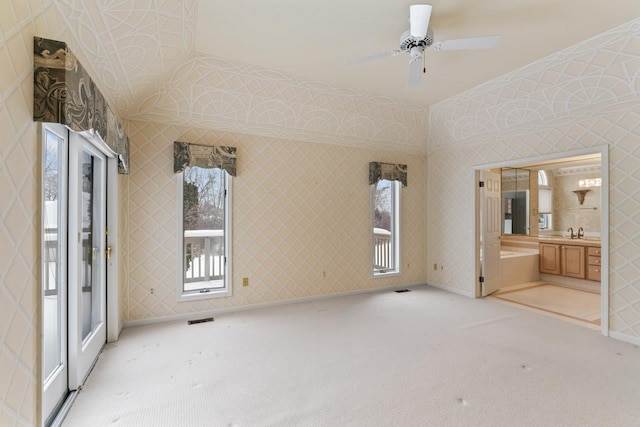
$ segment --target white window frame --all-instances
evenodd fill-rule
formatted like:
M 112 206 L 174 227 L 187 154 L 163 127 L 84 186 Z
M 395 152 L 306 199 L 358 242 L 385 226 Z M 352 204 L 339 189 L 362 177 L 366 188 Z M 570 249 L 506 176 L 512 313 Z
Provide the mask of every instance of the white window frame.
M 393 255 L 392 256 L 394 267 L 388 270 L 380 271 L 375 271 L 375 257 L 376 253 L 375 246 L 374 226 L 375 206 L 375 196 L 377 184 L 372 184 L 370 187 L 371 210 L 370 208 L 371 218 L 370 228 L 371 232 L 371 273 L 374 278 L 396 276 L 402 275 L 401 264 L 402 266 L 401 239 L 401 219 L 402 215 L 401 208 L 401 190 L 402 186 L 400 182 L 396 180 L 391 182 L 392 194 L 392 202 L 393 216 L 391 224 L 391 231 Z
M 183 185 L 184 173 L 182 172 L 177 174 L 177 261 L 177 302 L 183 302 L 232 296 L 232 278 L 231 274 L 232 270 L 232 176 L 225 171 L 225 189 L 226 193 L 225 202 L 225 207 L 224 242 L 226 260 L 224 270 L 224 287 L 220 289 L 213 289 L 206 292 L 187 292 L 183 291 L 184 287 L 184 227 L 183 208 L 184 204 L 183 195 Z

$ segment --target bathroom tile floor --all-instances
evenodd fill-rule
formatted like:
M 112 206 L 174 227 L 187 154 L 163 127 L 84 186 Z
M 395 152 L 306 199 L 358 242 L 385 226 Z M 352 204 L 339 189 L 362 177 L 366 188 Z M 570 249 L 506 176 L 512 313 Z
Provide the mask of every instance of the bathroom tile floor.
M 578 324 L 596 330 L 600 330 L 601 306 L 600 294 L 561 286 L 547 282 L 532 282 L 503 288 L 489 296 L 489 298 L 525 309 Z

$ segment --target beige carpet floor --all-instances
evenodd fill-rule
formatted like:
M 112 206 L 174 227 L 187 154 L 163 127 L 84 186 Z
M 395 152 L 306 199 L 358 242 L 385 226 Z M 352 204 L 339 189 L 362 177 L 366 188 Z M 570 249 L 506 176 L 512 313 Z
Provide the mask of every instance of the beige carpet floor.
M 601 311 L 601 300 L 600 295 L 592 292 L 569 288 L 547 283 L 542 283 L 524 287 L 504 288 L 492 294 L 491 297 L 512 302 L 551 313 L 560 315 L 596 325 L 600 325 Z
M 212 323 L 189 325 L 184 321 L 125 329 L 119 341 L 107 346 L 66 419 L 65 427 L 132 426 L 581 426 L 639 426 L 640 414 L 640 348 L 605 337 L 598 332 L 489 299 L 475 300 L 423 285 L 403 294 L 386 291 L 219 315 Z

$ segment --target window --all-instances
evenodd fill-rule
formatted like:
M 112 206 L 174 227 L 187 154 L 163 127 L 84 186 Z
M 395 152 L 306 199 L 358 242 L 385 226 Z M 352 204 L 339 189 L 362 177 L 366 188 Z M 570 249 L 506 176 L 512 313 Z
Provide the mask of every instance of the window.
M 380 180 L 376 185 L 372 185 L 372 231 L 373 239 L 372 252 L 373 272 L 374 276 L 393 274 L 400 274 L 400 182 L 396 181 Z
M 187 167 L 181 175 L 182 235 L 180 252 L 181 258 L 180 298 L 188 298 L 214 296 L 227 296 L 231 294 L 230 277 L 230 225 L 231 221 L 230 194 L 231 177 L 223 170 L 216 168 Z
M 538 170 L 538 182 L 539 186 L 538 195 L 538 226 L 539 230 L 551 230 L 553 226 L 552 223 L 552 211 L 553 201 L 552 190 L 550 186 L 547 173 L 543 170 Z

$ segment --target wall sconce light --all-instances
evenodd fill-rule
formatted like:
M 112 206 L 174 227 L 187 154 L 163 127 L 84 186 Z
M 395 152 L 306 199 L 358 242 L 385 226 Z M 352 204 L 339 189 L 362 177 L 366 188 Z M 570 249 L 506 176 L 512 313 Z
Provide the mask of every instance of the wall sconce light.
M 580 205 L 583 205 L 586 193 L 590 191 L 592 191 L 588 189 L 586 190 L 578 190 L 572 191 L 577 194 L 578 200 Z
M 600 187 L 601 185 L 601 178 L 595 178 L 593 179 L 580 179 L 578 183 L 579 188 Z

